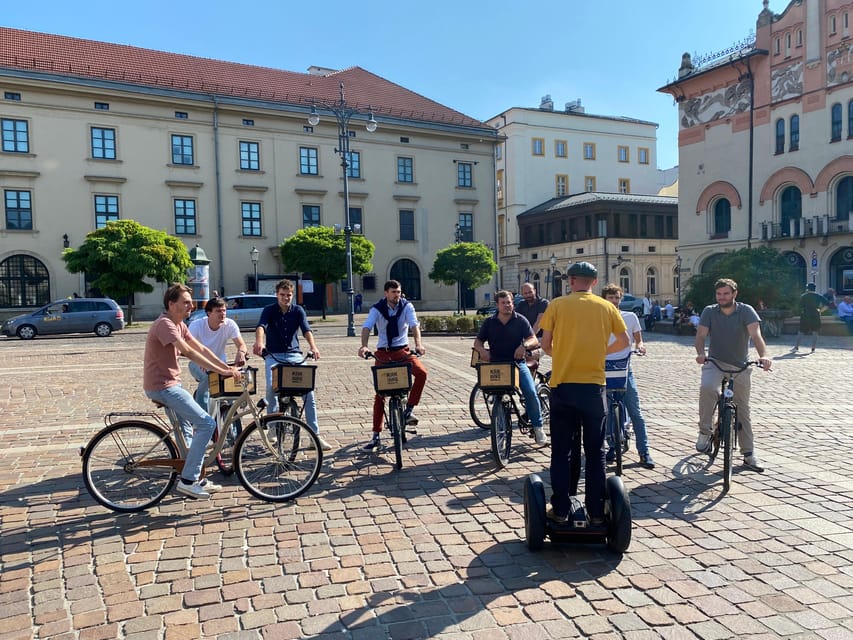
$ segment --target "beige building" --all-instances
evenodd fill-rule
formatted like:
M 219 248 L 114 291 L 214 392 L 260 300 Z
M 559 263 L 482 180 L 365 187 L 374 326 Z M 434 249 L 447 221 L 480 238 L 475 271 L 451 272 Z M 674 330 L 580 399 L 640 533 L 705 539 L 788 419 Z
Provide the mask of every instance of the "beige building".
M 495 246 L 494 128 L 356 67 L 340 71 L 318 68 L 296 73 L 52 35 L 2 28 L 0 32 L 0 66 L 2 143 L 0 177 L 5 209 L 0 232 L 0 313 L 33 306 L 89 289 L 83 276 L 66 272 L 61 257 L 63 246 L 78 246 L 89 232 L 116 218 L 130 218 L 179 237 L 190 250 L 198 243 L 211 261 L 208 288 L 226 294 L 270 288 L 282 275 L 300 275 L 310 282 L 310 274 L 286 274 L 278 258 L 278 244 L 305 225 L 344 226 L 344 185 L 337 119 L 327 107 L 339 102 L 342 90 L 348 108 L 357 110 L 349 122 L 349 209 L 352 224 L 377 246 L 372 273 L 354 278 L 354 289 L 364 295 L 365 303 L 381 297 L 383 281 L 396 277 L 419 309 L 448 309 L 456 306 L 456 288 L 438 285 L 427 278 L 437 252 L 460 236 Z M 322 294 L 330 308 L 345 309 L 345 287 L 331 284 L 326 291 L 303 294 L 308 309 L 319 309 Z M 156 314 L 161 305 L 163 285 L 156 285 L 154 294 L 136 297 L 140 316 Z M 259 249 L 257 285 L 251 258 L 252 247 Z M 321 120 L 313 126 L 307 121 L 315 106 Z M 371 133 L 366 128 L 371 114 L 379 126 Z
M 780 15 L 772 12 L 766 0 L 757 20 L 755 37 L 697 61 L 685 53 L 677 79 L 659 90 L 672 95 L 678 103 L 680 179 L 679 210 L 679 246 L 685 274 L 698 273 L 724 252 L 750 246 L 768 245 L 784 253 L 803 284 L 814 282 L 821 293 L 831 286 L 839 293 L 853 293 L 853 51 L 850 26 L 853 2 L 838 0 L 792 0 Z

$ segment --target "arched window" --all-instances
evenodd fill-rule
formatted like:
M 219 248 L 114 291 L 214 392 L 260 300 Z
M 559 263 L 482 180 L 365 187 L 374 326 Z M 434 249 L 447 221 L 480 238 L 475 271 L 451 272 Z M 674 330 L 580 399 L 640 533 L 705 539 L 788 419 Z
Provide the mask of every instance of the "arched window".
M 785 147 L 785 120 L 781 118 L 776 121 L 775 146 L 775 153 L 778 154 L 784 153 Z
M 630 293 L 630 274 L 628 269 L 623 267 L 619 272 L 619 286 L 622 288 L 624 293 Z
M 842 131 L 842 106 L 839 102 L 831 106 L 831 141 L 837 141 L 841 139 Z
M 790 134 L 789 151 L 796 151 L 799 147 L 799 116 L 795 114 L 790 117 Z
M 0 262 L 0 307 L 12 308 L 31 307 L 41 306 L 50 302 L 49 274 L 47 269 L 41 261 L 31 256 L 25 255 L 13 255 Z
M 791 236 L 793 227 L 793 235 L 798 235 L 799 223 L 791 224 L 791 221 L 801 219 L 801 193 L 798 187 L 790 186 L 783 190 L 780 201 L 780 208 L 781 236 Z
M 540 277 L 537 271 L 533 273 L 533 278 L 532 282 L 537 292 L 540 291 Z
M 848 104 L 848 138 L 853 138 L 853 99 Z
M 390 271 L 390 278 L 400 282 L 403 295 L 409 300 L 421 300 L 420 270 L 413 261 L 406 259 L 400 259 L 392 267 Z
M 649 267 L 646 272 L 646 290 L 649 295 L 657 295 L 656 281 L 657 283 L 657 275 L 655 267 Z
M 853 176 L 847 176 L 838 183 L 836 191 L 836 207 L 835 212 L 837 220 L 848 220 L 852 217 L 853 211 Z
M 731 206 L 729 200 L 725 198 L 721 198 L 714 204 L 713 231 L 714 237 L 727 237 L 731 227 Z

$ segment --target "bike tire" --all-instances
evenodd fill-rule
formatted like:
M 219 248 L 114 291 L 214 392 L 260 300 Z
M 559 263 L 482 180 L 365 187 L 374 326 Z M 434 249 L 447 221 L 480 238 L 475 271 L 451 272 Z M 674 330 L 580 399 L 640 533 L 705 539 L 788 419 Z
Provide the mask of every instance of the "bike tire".
M 542 422 L 545 433 L 550 436 L 550 405 L 551 389 L 547 384 L 539 383 L 536 386 L 537 395 L 539 398 L 541 410 Z
M 469 401 L 469 409 L 471 417 L 475 424 L 482 429 L 487 430 L 491 430 L 491 410 L 493 402 L 492 397 L 484 392 L 478 384 L 475 384 L 470 394 Z
M 503 468 L 507 466 L 510 457 L 512 433 L 512 409 L 508 404 L 502 400 L 497 400 L 493 409 L 491 423 L 491 445 L 493 457 L 496 464 L 499 468 Z
M 302 421 L 283 414 L 269 414 L 261 418 L 258 424 L 253 423 L 244 430 L 235 446 L 235 471 L 241 483 L 250 494 L 262 500 L 273 502 L 283 502 L 290 501 L 300 496 L 312 486 L 318 477 L 322 463 L 323 455 L 317 435 Z
M 89 493 L 96 501 L 110 510 L 127 513 L 138 512 L 156 505 L 172 488 L 177 478 L 178 469 L 172 462 L 179 459 L 176 446 L 165 429 L 156 425 L 140 421 L 127 421 L 107 426 L 94 436 L 87 445 L 82 455 L 82 472 L 85 485 Z M 162 460 L 163 464 L 159 467 L 154 461 Z
M 388 426 L 392 436 L 395 456 L 395 465 L 398 470 L 402 469 L 403 464 L 402 459 L 403 429 L 405 429 L 405 421 L 403 415 L 403 408 L 402 403 L 399 398 L 391 398 L 389 401 L 388 418 L 389 423 Z
M 720 437 L 723 449 L 723 485 L 724 491 L 728 491 L 731 485 L 733 466 L 733 451 L 735 431 L 734 418 L 734 413 L 731 407 L 725 406 L 722 410 L 722 416 L 720 422 Z
M 615 474 L 621 477 L 623 470 L 623 455 L 626 437 L 625 439 L 623 408 L 622 403 L 618 402 L 611 405 L 611 412 L 613 424 L 615 463 Z

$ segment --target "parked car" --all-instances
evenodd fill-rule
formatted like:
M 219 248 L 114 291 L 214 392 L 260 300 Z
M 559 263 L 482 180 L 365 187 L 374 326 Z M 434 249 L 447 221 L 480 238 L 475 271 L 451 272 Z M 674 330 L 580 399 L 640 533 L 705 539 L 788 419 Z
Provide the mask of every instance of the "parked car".
M 53 302 L 33 312 L 13 317 L 2 323 L 2 334 L 8 337 L 17 336 L 22 339 L 28 340 L 40 335 L 83 333 L 93 332 L 100 337 L 110 336 L 112 332 L 123 329 L 125 325 L 123 312 L 116 302 L 108 298 L 71 298 Z
M 643 317 L 643 301 L 642 299 L 629 294 L 624 294 L 619 306 L 619 309 L 623 311 L 627 311 L 635 313 L 639 317 Z
M 277 302 L 276 296 L 272 295 L 240 294 L 225 297 L 227 305 L 227 317 L 235 321 L 241 330 L 255 330 L 263 308 Z M 187 320 L 188 324 L 197 319 L 206 315 L 203 307 L 193 312 Z
M 492 297 L 489 302 L 489 303 L 480 307 L 476 311 L 476 313 L 482 315 L 491 315 L 495 313 L 497 309 L 494 297 Z M 520 302 L 524 302 L 524 297 L 517 293 L 514 297 L 514 306 L 518 306 Z

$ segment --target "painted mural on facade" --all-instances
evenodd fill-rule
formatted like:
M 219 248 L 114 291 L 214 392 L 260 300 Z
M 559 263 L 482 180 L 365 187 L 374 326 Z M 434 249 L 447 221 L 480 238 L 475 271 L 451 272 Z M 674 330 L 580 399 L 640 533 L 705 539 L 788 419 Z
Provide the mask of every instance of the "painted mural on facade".
M 681 105 L 680 127 L 684 129 L 703 124 L 748 111 L 750 103 L 750 86 L 748 81 L 743 81 L 726 88 L 684 101 Z
M 803 91 L 803 63 L 801 61 L 785 67 L 773 69 L 771 73 L 771 83 L 772 101 L 777 102 L 802 95 Z
M 848 46 L 844 45 L 827 52 L 827 85 L 828 87 L 848 82 L 853 74 L 853 44 Z

